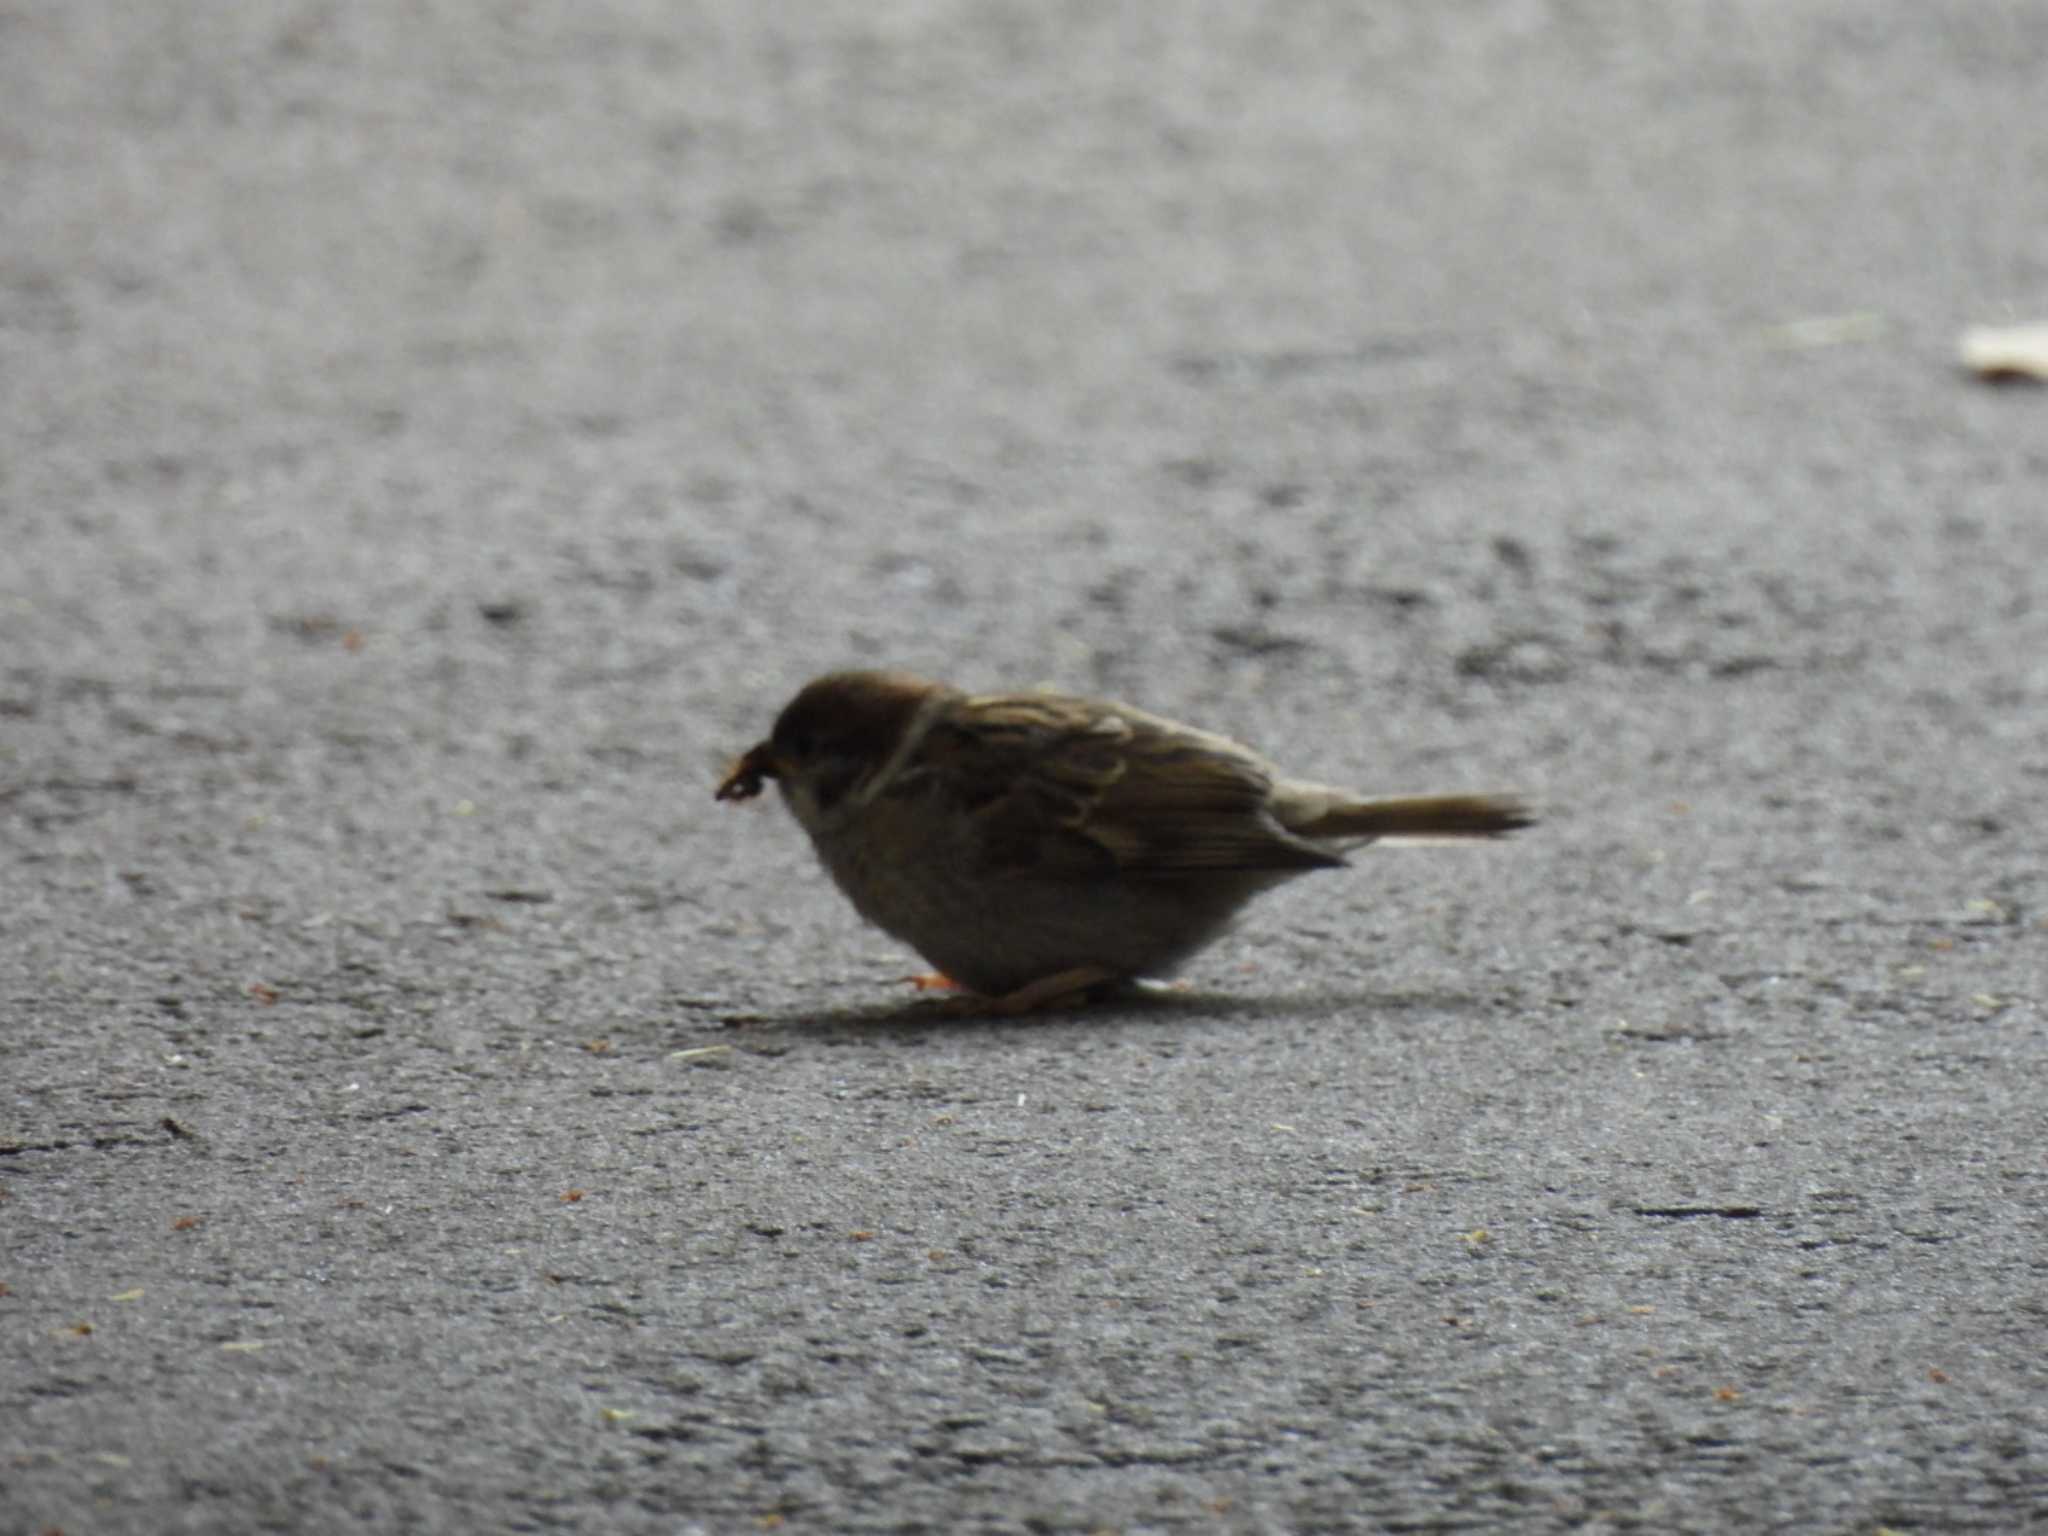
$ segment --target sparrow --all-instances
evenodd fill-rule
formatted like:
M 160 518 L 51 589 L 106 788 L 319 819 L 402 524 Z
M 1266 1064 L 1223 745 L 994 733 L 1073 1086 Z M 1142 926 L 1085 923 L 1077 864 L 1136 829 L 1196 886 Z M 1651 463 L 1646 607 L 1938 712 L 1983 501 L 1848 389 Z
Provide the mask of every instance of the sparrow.
M 1494 839 L 1534 822 L 1523 801 L 1510 795 L 1458 794 L 1372 798 L 1284 775 L 1268 759 L 1230 739 L 1115 702 L 1045 691 L 972 694 L 901 671 L 835 671 L 808 683 L 780 713 L 769 736 L 736 759 L 715 791 L 719 802 L 754 799 L 772 779 L 831 877 L 864 918 L 914 949 L 942 974 L 919 982 L 978 992 L 991 1011 L 1011 1013 L 1076 999 L 1112 984 L 1164 976 L 1219 936 L 1252 898 L 1308 872 L 1344 866 L 1346 853 L 1378 840 Z

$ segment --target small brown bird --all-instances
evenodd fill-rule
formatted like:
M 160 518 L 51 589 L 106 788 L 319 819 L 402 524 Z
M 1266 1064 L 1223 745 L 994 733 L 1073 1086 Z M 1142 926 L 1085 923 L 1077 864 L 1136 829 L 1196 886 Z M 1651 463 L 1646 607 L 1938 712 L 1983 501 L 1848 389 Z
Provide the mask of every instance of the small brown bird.
M 983 994 L 997 1011 L 1020 1012 L 1134 978 L 1162 976 L 1217 937 L 1249 899 L 1306 872 L 1344 865 L 1343 852 L 1377 840 L 1492 839 L 1533 822 L 1515 797 L 1472 794 L 1371 798 L 1284 776 L 1266 759 L 1231 740 L 1116 703 L 1043 691 L 973 695 L 899 671 L 842 671 L 811 681 L 780 714 L 770 736 L 738 759 L 716 790 L 718 800 L 750 800 L 773 778 L 833 879 L 865 918 L 916 950 L 952 984 Z

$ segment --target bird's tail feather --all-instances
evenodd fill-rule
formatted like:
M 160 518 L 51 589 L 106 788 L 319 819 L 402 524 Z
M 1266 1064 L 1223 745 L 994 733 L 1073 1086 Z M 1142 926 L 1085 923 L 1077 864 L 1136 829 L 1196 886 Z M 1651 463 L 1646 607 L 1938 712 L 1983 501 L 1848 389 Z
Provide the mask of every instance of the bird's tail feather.
M 1350 840 L 1463 840 L 1499 837 L 1533 824 L 1535 818 L 1524 800 L 1511 795 L 1453 794 L 1356 799 L 1334 796 L 1311 821 L 1293 823 L 1289 829 L 1304 837 Z

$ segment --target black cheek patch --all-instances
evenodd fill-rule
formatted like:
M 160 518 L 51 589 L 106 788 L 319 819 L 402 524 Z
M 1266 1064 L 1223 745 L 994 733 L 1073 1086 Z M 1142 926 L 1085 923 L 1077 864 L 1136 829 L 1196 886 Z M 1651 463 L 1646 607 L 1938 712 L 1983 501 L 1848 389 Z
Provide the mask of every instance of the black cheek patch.
M 809 776 L 815 803 L 821 812 L 831 811 L 856 787 L 862 777 L 863 769 L 860 761 L 850 758 L 837 758 L 817 765 Z

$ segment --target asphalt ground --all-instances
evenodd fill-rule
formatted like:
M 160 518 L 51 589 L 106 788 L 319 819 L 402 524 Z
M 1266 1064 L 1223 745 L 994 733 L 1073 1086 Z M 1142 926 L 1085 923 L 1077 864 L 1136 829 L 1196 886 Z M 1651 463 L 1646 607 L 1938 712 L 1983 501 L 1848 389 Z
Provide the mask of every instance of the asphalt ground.
M 2008 3 L 1259 5 L 1150 12 L 1011 4 L 154 7 L 0 4 L 0 1528 L 10 1532 L 539 1531 L 2025 1530 L 2048 1522 L 2048 854 L 2048 391 L 1980 384 L 1954 362 L 1961 327 L 2048 316 L 2048 7 Z M 1302 773 L 1381 790 L 1522 789 L 1545 819 L 1503 847 L 1378 852 L 1267 899 L 1170 994 L 1018 1023 L 936 1018 L 901 987 L 915 960 L 854 919 L 779 808 L 714 806 L 716 772 L 815 671 L 884 660 L 967 682 L 1101 690 L 1250 739 Z

